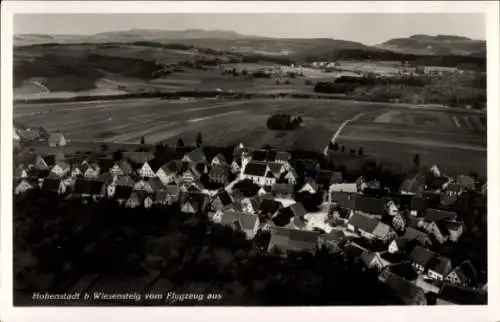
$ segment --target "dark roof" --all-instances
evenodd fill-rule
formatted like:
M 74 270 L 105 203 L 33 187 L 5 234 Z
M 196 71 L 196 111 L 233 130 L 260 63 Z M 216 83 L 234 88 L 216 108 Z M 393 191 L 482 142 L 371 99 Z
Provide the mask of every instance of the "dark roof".
M 448 302 L 461 305 L 487 305 L 487 294 L 485 291 L 464 287 L 448 283 L 443 283 L 437 297 Z
M 282 208 L 282 204 L 279 202 L 275 200 L 271 199 L 263 199 L 260 205 L 259 210 L 260 213 L 268 215 L 273 214 L 277 211 Z
M 334 192 L 336 191 L 332 192 L 331 197 L 332 202 L 336 202 L 341 208 L 352 209 L 355 207 L 355 196 L 353 193 L 343 192 Z
M 163 190 L 165 187 L 162 182 L 158 177 L 152 177 L 151 179 L 150 177 L 148 181 L 147 179 L 147 182 L 151 187 L 153 191 L 159 190 Z
M 294 217 L 299 217 L 304 216 L 307 212 L 301 203 L 296 203 L 292 204 L 287 207 L 281 209 L 281 213 L 287 214 L 287 216 Z
M 428 187 L 431 189 L 442 189 L 443 185 L 448 182 L 448 178 L 446 177 L 436 177 L 438 178 L 433 178 L 430 183 L 429 181 Z
M 355 209 L 363 212 L 375 215 L 383 215 L 385 212 L 386 204 L 384 200 L 382 199 L 372 198 L 360 195 L 356 195 L 355 200 Z
M 357 228 L 363 231 L 370 233 L 372 233 L 375 229 L 379 223 L 379 221 L 375 219 L 370 217 L 370 216 L 358 213 L 354 213 L 351 217 L 348 222 L 348 224 L 352 225 Z
M 216 158 L 218 158 L 221 163 L 223 164 L 227 164 L 227 162 L 224 156 L 220 153 L 218 153 L 212 160 Z
M 193 193 L 188 193 L 187 197 L 184 203 L 188 203 L 188 202 L 192 205 L 195 210 L 199 210 L 204 206 L 206 205 L 207 197 L 207 195 L 200 193 L 195 193 L 197 192 Z
M 457 216 L 455 212 L 438 209 L 427 208 L 425 214 L 425 220 L 430 222 L 434 221 L 451 220 L 455 220 Z
M 299 230 L 280 227 L 273 227 L 271 231 L 271 238 L 269 244 L 269 249 L 271 249 L 275 246 L 285 251 L 292 251 L 313 250 L 316 248 L 319 235 L 318 232 Z
M 114 198 L 119 199 L 128 199 L 130 196 L 133 190 L 133 188 L 132 187 L 124 186 L 116 186 L 114 196 Z
M 132 177 L 128 175 L 125 175 L 119 178 L 118 178 L 116 182 L 117 186 L 131 186 L 135 185 L 136 182 L 135 181 Z
M 337 183 L 342 183 L 343 179 L 342 174 L 341 172 L 338 172 L 326 170 L 319 170 L 317 174 L 316 181 L 320 186 L 326 187 L 332 184 Z
M 186 154 L 185 157 L 189 158 L 192 162 L 204 162 L 206 161 L 206 157 L 201 148 L 196 148 L 198 149 L 195 149 Z
M 50 179 L 46 178 L 48 179 L 44 179 L 42 186 L 42 190 L 47 191 L 58 191 L 60 184 L 60 180 L 56 179 Z
M 292 194 L 293 192 L 294 187 L 293 184 L 279 183 L 277 183 L 272 186 L 272 193 L 287 194 Z
M 268 159 L 268 151 L 266 150 L 254 150 L 252 153 L 252 160 L 259 161 L 267 161 Z
M 260 176 L 264 176 L 266 172 L 267 168 L 267 166 L 265 163 L 249 162 L 246 166 L 244 172 L 245 175 Z
M 412 251 L 409 256 L 409 259 L 418 264 L 426 268 L 429 262 L 435 255 L 433 252 L 423 247 L 417 245 Z
M 167 191 L 163 191 L 160 190 L 156 191 L 155 192 L 154 197 L 154 201 L 156 202 L 160 202 L 165 201 L 168 195 Z
M 106 172 L 114 166 L 114 161 L 115 160 L 102 158 L 97 160 L 97 164 L 98 164 L 102 172 Z
M 418 230 L 411 227 L 406 227 L 405 233 L 404 236 L 408 241 L 415 240 L 420 241 L 418 242 L 425 243 L 426 241 L 430 241 L 430 239 L 428 235 L 424 232 Z
M 344 256 L 345 256 L 352 259 L 359 258 L 360 258 L 363 253 L 366 249 L 354 243 L 348 243 L 344 248 L 343 252 Z
M 258 219 L 258 216 L 241 212 L 233 211 L 224 211 L 222 217 L 221 224 L 232 226 L 234 226 L 236 220 L 239 224 L 240 224 L 242 229 L 253 229 Z
M 454 270 L 461 279 L 471 280 L 475 280 L 477 276 L 477 272 L 473 266 L 470 260 L 466 260 L 461 264 L 457 266 Z
M 217 194 L 216 198 L 217 198 L 222 202 L 220 203 L 224 206 L 231 204 L 233 202 L 231 197 L 227 191 L 223 189 Z
M 335 242 L 342 240 L 346 237 L 344 232 L 342 230 L 332 229 L 330 232 L 325 234 L 321 235 L 321 238 L 328 241 L 337 241 Z
M 450 272 L 451 263 L 450 259 L 444 256 L 436 255 L 430 259 L 427 266 L 428 269 L 435 271 L 435 272 L 445 276 Z
M 411 282 L 389 271 L 384 277 L 385 283 L 393 293 L 395 295 L 405 304 L 413 304 L 415 299 L 419 293 L 423 293 L 422 289 Z
M 56 163 L 56 159 L 55 155 L 47 155 L 43 157 L 43 159 L 48 166 L 52 166 Z
M 176 161 L 171 161 L 161 166 L 161 168 L 166 174 L 177 173 L 179 169 L 180 165 L 180 163 Z
M 268 165 L 271 172 L 275 175 L 280 174 L 280 172 L 283 166 L 282 164 L 273 162 L 268 163 Z
M 463 186 L 471 189 L 472 188 L 475 186 L 476 180 L 473 178 L 469 176 L 465 175 L 461 175 L 457 177 L 457 183 Z
M 123 158 L 129 161 L 131 164 L 135 164 L 141 166 L 147 161 L 148 161 L 154 158 L 154 154 L 149 152 L 123 152 Z
M 89 194 L 93 195 L 102 193 L 103 184 L 104 183 L 99 181 L 93 180 L 88 180 L 77 179 L 74 188 L 73 193 L 78 194 Z
M 277 151 L 275 157 L 273 159 L 276 161 L 286 161 L 288 162 L 291 158 L 291 154 L 285 151 Z
M 463 189 L 462 185 L 461 185 L 457 183 L 451 183 L 447 185 L 445 190 L 451 192 L 459 192 Z
M 105 172 L 105 173 L 100 174 L 97 180 L 102 182 L 107 185 L 113 181 L 113 177 L 109 172 Z
M 151 169 L 156 173 L 161 166 L 162 166 L 162 162 L 158 159 L 155 158 L 148 161 L 147 161 Z
M 170 184 L 166 186 L 166 192 L 171 195 L 175 195 L 178 196 L 180 192 L 180 187 L 176 185 L 172 184 Z
M 227 181 L 229 178 L 229 167 L 225 165 L 221 164 L 219 164 L 212 167 L 209 173 L 209 176 L 218 176 L 225 178 Z

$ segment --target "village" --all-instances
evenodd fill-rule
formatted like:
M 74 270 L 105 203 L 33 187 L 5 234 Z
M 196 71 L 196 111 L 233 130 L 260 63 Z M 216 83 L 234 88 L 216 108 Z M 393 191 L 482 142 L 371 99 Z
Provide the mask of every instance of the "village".
M 308 159 L 294 160 L 290 152 L 278 150 L 249 147 L 240 144 L 234 147 L 231 160 L 220 152 L 208 158 L 200 135 L 197 147 L 185 149 L 185 153 L 178 158 L 166 159 L 148 151 L 114 151 L 69 155 L 59 152 L 52 154 L 24 153 L 14 166 L 14 196 L 21 196 L 31 190 L 38 189 L 59 194 L 68 199 L 78 199 L 83 203 L 103 199 L 114 200 L 125 208 L 150 208 L 176 204 L 186 216 L 207 216 L 212 221 L 242 232 L 250 241 L 263 231 L 271 235 L 265 251 L 278 252 L 284 256 L 290 252 L 315 252 L 322 248 L 342 255 L 362 264 L 366 269 L 378 271 L 378 280 L 405 304 L 412 305 L 441 304 L 485 304 L 487 294 L 486 273 L 475 268 L 470 260 L 457 261 L 433 250 L 435 245 L 459 243 L 465 231 L 469 229 L 462 218 L 448 207 L 466 193 L 486 195 L 486 184 L 480 184 L 469 175 L 447 176 L 438 164 L 426 169 L 426 176 L 419 173 L 408 175 L 397 192 L 382 186 L 377 178 L 359 178 L 354 181 L 346 180 L 342 172 L 321 168 L 319 160 Z M 16 129 L 14 143 L 21 150 L 25 141 L 55 148 L 69 145 L 63 133 L 45 133 Z M 336 148 L 331 141 L 324 153 Z M 429 293 L 435 297 L 435 303 L 429 303 Z

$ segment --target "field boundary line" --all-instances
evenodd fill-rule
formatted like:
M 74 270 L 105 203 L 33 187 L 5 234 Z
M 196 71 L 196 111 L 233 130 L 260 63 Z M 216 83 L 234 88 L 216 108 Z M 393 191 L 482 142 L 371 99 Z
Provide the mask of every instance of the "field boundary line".
M 336 140 L 345 126 L 349 123 L 356 120 L 366 113 L 364 112 L 362 112 L 354 117 L 345 121 L 342 123 L 334 134 L 331 140 L 332 143 L 335 143 Z

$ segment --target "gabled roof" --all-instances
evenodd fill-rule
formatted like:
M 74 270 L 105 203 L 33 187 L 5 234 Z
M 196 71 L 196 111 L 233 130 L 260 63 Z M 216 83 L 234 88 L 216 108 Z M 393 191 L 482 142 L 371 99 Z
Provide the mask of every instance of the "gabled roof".
M 165 189 L 168 194 L 171 195 L 178 196 L 180 193 L 180 187 L 176 185 L 170 184 L 168 185 L 167 185 Z
M 152 170 L 155 174 L 162 165 L 161 161 L 158 159 L 152 158 L 154 159 L 152 159 L 148 161 L 147 162 Z
M 180 162 L 174 161 L 170 161 L 160 167 L 167 175 L 170 174 L 174 174 L 178 172 L 181 165 Z
M 405 192 L 416 194 L 420 193 L 424 188 L 425 184 L 425 179 L 421 176 L 416 175 L 418 176 L 416 176 L 412 178 L 408 178 L 404 180 L 400 187 L 400 191 Z
M 346 236 L 343 230 L 332 229 L 330 232 L 322 235 L 321 236 L 322 239 L 327 241 L 331 241 L 338 242 L 344 239 L 345 239 Z
M 271 191 L 272 193 L 285 194 L 292 194 L 293 192 L 293 188 L 294 188 L 293 184 L 279 183 L 277 183 L 273 185 Z
M 286 162 L 290 161 L 291 157 L 290 153 L 289 153 L 285 151 L 277 151 L 275 156 L 274 159 L 276 161 L 286 161 Z
M 277 176 L 278 175 L 281 173 L 281 169 L 283 168 L 283 165 L 279 163 L 271 162 L 267 164 L 269 165 L 268 166 L 273 175 Z
M 427 221 L 432 222 L 446 220 L 454 220 L 457 218 L 457 214 L 455 212 L 438 209 L 427 208 L 426 211 L 424 219 Z
M 117 179 L 116 184 L 118 186 L 132 186 L 136 183 L 134 179 L 132 179 L 132 177 L 128 175 L 125 175 Z
M 341 183 L 343 181 L 343 177 L 341 172 L 338 172 L 326 170 L 319 170 L 317 174 L 316 181 L 318 184 L 324 187 L 329 186 L 333 184 Z
M 101 158 L 97 160 L 97 164 L 99 165 L 100 169 L 102 172 L 106 172 L 114 166 L 114 161 L 111 159 Z
M 56 162 L 56 160 L 55 155 L 47 155 L 42 157 L 45 162 L 49 167 L 54 165 Z
M 152 177 L 151 179 L 150 177 L 148 181 L 147 181 L 151 187 L 153 191 L 162 190 L 165 188 L 165 187 L 162 182 L 158 177 Z
M 60 167 L 61 169 L 65 171 L 69 171 L 70 170 L 70 166 L 67 162 L 61 161 L 59 162 L 57 162 L 54 166 L 56 165 Z
M 435 254 L 436 255 L 429 260 L 427 267 L 429 269 L 444 276 L 446 276 L 450 271 L 451 266 L 451 262 L 450 259 L 444 256 Z
M 337 192 L 333 191 L 331 195 L 331 200 L 332 202 L 336 202 L 341 208 L 354 209 L 355 205 L 355 194 L 347 192 Z
M 464 287 L 448 283 L 443 283 L 437 297 L 448 302 L 461 305 L 483 305 L 487 304 L 487 292 L 481 290 Z
M 125 173 L 127 174 L 132 172 L 132 170 L 133 170 L 131 165 L 127 160 L 123 159 L 122 159 L 116 163 L 119 168 Z
M 154 201 L 157 202 L 161 202 L 165 201 L 168 195 L 167 191 L 161 190 L 156 190 L 154 194 Z
M 216 158 L 218 159 L 221 164 L 227 164 L 227 162 L 224 156 L 220 153 L 218 153 L 212 160 L 212 161 Z
M 260 205 L 259 212 L 263 214 L 267 214 L 267 215 L 276 213 L 278 210 L 282 208 L 282 204 L 279 202 L 275 200 L 271 199 L 263 199 Z
M 273 227 L 271 230 L 271 238 L 269 244 L 269 249 L 271 249 L 275 246 L 285 251 L 293 251 L 312 250 L 316 249 L 318 239 L 320 234 L 318 232 L 299 230 L 280 227 Z
M 355 200 L 355 208 L 356 210 L 375 215 L 381 215 L 385 214 L 386 202 L 382 199 L 372 198 L 360 195 L 356 195 Z
M 214 198 L 218 198 L 223 206 L 226 206 L 232 203 L 233 201 L 231 197 L 227 191 L 223 189 L 221 189 Z
M 113 177 L 109 172 L 105 172 L 105 173 L 100 174 L 97 180 L 102 182 L 107 185 L 111 183 L 113 181 Z
M 188 159 L 192 161 L 190 162 L 204 162 L 206 161 L 206 157 L 202 150 L 199 148 L 197 148 L 187 153 L 184 157 L 185 158 L 190 158 Z
M 128 186 L 116 186 L 114 196 L 117 199 L 128 199 L 130 196 L 133 190 L 133 188 Z
M 247 230 L 252 230 L 257 222 L 258 218 L 258 216 L 241 212 L 233 211 L 224 211 L 222 217 L 221 224 L 232 226 L 234 225 L 235 221 L 239 222 L 241 226 L 242 229 Z
M 375 229 L 379 223 L 379 221 L 375 219 L 370 217 L 370 216 L 358 213 L 354 213 L 349 220 L 348 223 L 349 224 L 359 229 L 368 233 L 372 233 Z
M 289 207 L 282 208 L 280 212 L 290 217 L 301 217 L 308 213 L 307 212 L 301 203 L 295 203 L 288 206 Z
M 305 183 L 303 187 L 303 188 L 307 185 L 309 185 L 313 190 L 317 191 L 319 188 L 318 184 L 317 183 L 314 179 L 308 178 Z
M 267 168 L 267 165 L 264 163 L 259 163 L 251 161 L 246 166 L 244 172 L 245 175 L 259 176 L 261 177 L 265 176 Z
M 409 256 L 409 259 L 425 268 L 427 268 L 427 266 L 429 262 L 435 255 L 433 252 L 423 247 L 417 245 L 412 251 Z
M 404 238 L 405 238 L 409 241 L 416 240 L 422 243 L 430 242 L 430 237 L 424 232 L 418 230 L 411 227 L 406 227 Z
M 413 283 L 391 272 L 387 272 L 387 274 L 384 274 L 384 282 L 395 295 L 404 303 L 409 305 L 414 303 L 414 299 L 418 296 L 419 293 L 423 293 L 422 289 Z
M 355 243 L 351 243 L 351 242 L 344 247 L 343 254 L 348 258 L 354 259 L 356 258 L 360 258 L 362 254 L 366 251 L 366 249 Z
M 218 164 L 214 166 L 210 169 L 209 176 L 213 176 L 222 177 L 226 179 L 226 180 L 229 179 L 229 167 L 226 165 L 220 164 Z
M 49 137 L 49 143 L 56 143 L 60 142 L 61 139 L 64 139 L 64 135 L 61 133 L 51 133 Z

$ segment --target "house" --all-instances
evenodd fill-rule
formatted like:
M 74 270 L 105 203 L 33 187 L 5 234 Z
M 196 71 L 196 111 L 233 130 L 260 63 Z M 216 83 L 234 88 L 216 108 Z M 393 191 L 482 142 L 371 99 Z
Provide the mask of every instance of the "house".
M 446 185 L 444 190 L 445 190 L 447 196 L 453 197 L 461 195 L 463 192 L 464 191 L 463 186 L 457 183 L 450 183 Z
M 34 128 L 29 128 L 24 130 L 19 129 L 18 132 L 18 134 L 21 140 L 24 141 L 37 141 L 40 139 L 41 135 L 40 131 L 38 129 Z
M 223 209 L 229 205 L 233 202 L 233 200 L 231 196 L 226 190 L 222 189 L 218 191 L 218 192 L 214 198 L 211 203 L 212 209 L 217 210 Z
M 438 177 L 436 177 L 431 180 L 428 184 L 427 186 L 427 190 L 432 191 L 439 191 L 444 190 L 449 181 L 450 180 L 446 177 L 442 176 Z
M 262 199 L 259 209 L 258 214 L 264 217 L 271 218 L 275 217 L 283 207 L 282 203 L 272 199 Z
M 49 170 L 54 166 L 56 162 L 55 157 L 54 155 L 46 155 L 48 156 L 40 157 L 42 156 L 37 156 L 34 166 L 36 169 L 43 170 Z
M 219 183 L 225 185 L 229 182 L 229 168 L 227 165 L 223 164 L 215 164 L 211 169 L 208 176 L 209 176 L 209 180 L 214 183 Z
M 252 197 L 250 198 L 244 198 L 240 201 L 242 209 L 242 211 L 246 213 L 257 214 L 260 207 L 261 201 L 261 199 L 257 197 Z
M 126 186 L 116 186 L 112 192 L 114 193 L 110 194 L 108 189 L 108 197 L 113 197 L 121 204 L 127 200 L 128 200 L 133 191 L 132 187 Z
M 369 239 L 377 239 L 382 241 L 387 242 L 394 237 L 396 237 L 394 230 L 389 226 L 369 216 L 362 213 L 354 213 L 350 218 L 347 225 L 348 229 L 354 232 L 358 232 L 363 237 Z
M 436 303 L 438 305 L 486 305 L 488 301 L 487 296 L 487 292 L 482 290 L 473 288 L 465 287 L 449 283 L 443 283 L 437 296 Z
M 275 156 L 274 157 L 274 162 L 276 163 L 285 164 L 290 162 L 291 158 L 291 154 L 285 151 L 277 151 Z
M 400 187 L 400 194 L 416 195 L 420 194 L 424 191 L 425 187 L 425 179 L 422 175 L 418 175 L 411 178 L 406 178 L 403 182 Z
M 211 161 L 211 166 L 213 167 L 217 165 L 228 165 L 228 164 L 225 158 L 222 154 L 218 153 Z
M 77 179 L 73 188 L 72 195 L 77 196 L 84 198 L 88 197 L 99 198 L 103 197 L 105 195 L 106 191 L 105 187 L 103 182 L 98 181 L 94 180 L 89 180 Z
M 320 245 L 327 248 L 330 252 L 337 252 L 341 251 L 342 247 L 341 248 L 342 244 L 346 241 L 346 236 L 343 230 L 332 229 L 329 233 L 323 234 L 320 235 L 319 242 Z
M 470 176 L 464 175 L 459 175 L 456 179 L 456 183 L 460 185 L 463 189 L 471 191 L 475 190 L 476 180 Z
M 13 178 L 16 179 L 26 179 L 28 176 L 28 171 L 19 167 L 15 167 L 13 170 Z
M 319 232 L 312 231 L 298 230 L 280 227 L 273 227 L 271 230 L 271 236 L 268 248 L 268 251 L 273 251 L 274 249 L 278 249 L 283 252 L 296 251 L 306 251 L 314 253 L 317 249 L 319 238 Z
M 95 164 L 91 166 L 94 168 L 94 172 L 98 167 L 98 173 L 110 172 L 110 171 L 113 167 L 115 163 L 116 162 L 112 159 L 108 158 L 99 158 L 95 160 Z
M 195 180 L 180 188 L 186 192 L 193 193 L 201 193 L 205 188 L 202 182 L 199 179 Z
M 426 248 L 416 245 L 412 251 L 409 256 L 409 260 L 410 260 L 413 266 L 418 272 L 422 273 L 426 272 L 428 265 L 432 258 L 433 258 L 437 255 L 435 253 L 431 251 Z
M 70 171 L 70 166 L 68 163 L 64 162 L 58 162 L 52 167 L 51 172 L 52 173 L 61 178 L 68 174 Z
M 416 229 L 412 227 L 406 227 L 404 236 L 402 236 L 408 240 L 408 241 L 412 241 L 414 240 L 419 244 L 424 247 L 431 246 L 432 242 L 430 238 L 426 233 Z
M 99 164 L 94 162 L 89 164 L 85 167 L 85 171 L 83 171 L 83 175 L 86 179 L 91 180 L 96 179 L 99 175 L 101 170 Z
M 384 267 L 390 265 L 390 262 L 382 258 L 378 252 L 373 252 L 369 250 L 365 250 L 361 255 L 361 260 L 365 266 L 367 268 L 371 269 L 375 269 L 380 272 L 381 271 L 382 271 Z
M 412 196 L 411 202 L 410 205 L 410 214 L 413 216 L 417 217 L 421 217 L 425 214 L 427 206 L 426 200 L 424 197 L 420 196 Z
M 183 162 L 192 163 L 196 163 L 200 162 L 205 163 L 207 162 L 207 159 L 201 148 L 197 148 L 184 155 L 184 156 L 181 161 Z
M 355 195 L 355 209 L 356 211 L 377 216 L 383 216 L 386 211 L 386 202 L 382 199 L 372 198 L 361 195 Z
M 135 186 L 136 182 L 130 175 L 126 175 L 126 174 L 117 179 L 115 182 L 116 186 L 120 186 L 133 187 Z
M 297 183 L 297 179 L 298 177 L 294 169 L 292 168 L 291 168 L 282 173 L 281 175 L 277 181 L 277 182 L 282 183 L 286 183 L 294 185 Z
M 204 194 L 198 193 L 189 193 L 186 198 L 183 202 L 181 206 L 181 210 L 183 213 L 192 214 L 196 214 L 205 211 L 206 208 L 208 204 L 208 196 Z
M 48 140 L 50 148 L 51 147 L 65 146 L 67 142 L 66 143 L 66 139 L 62 133 L 51 133 Z
M 164 185 L 167 185 L 175 181 L 175 179 L 179 170 L 179 168 L 180 164 L 178 162 L 174 161 L 170 161 L 159 168 L 157 172 L 156 171 L 156 176 L 161 180 Z
M 125 205 L 128 208 L 134 208 L 138 207 L 142 205 L 146 207 L 145 200 L 148 194 L 144 191 L 135 191 L 130 194 L 130 195 Z
M 251 154 L 251 159 L 254 161 L 259 161 L 264 162 L 268 161 L 268 156 L 269 158 L 268 152 L 267 150 L 255 149 Z
M 308 179 L 301 189 L 297 192 L 307 192 L 311 194 L 314 194 L 319 191 L 319 187 L 315 180 L 311 179 Z
M 334 192 L 341 192 L 356 193 L 358 192 L 357 185 L 354 183 L 336 183 L 338 184 L 333 184 L 329 186 L 328 193 L 330 195 Z
M 151 159 L 153 160 L 145 161 L 142 166 L 139 170 L 138 172 L 141 177 L 145 177 L 150 178 L 156 177 L 156 174 L 158 170 L 161 166 L 160 162 L 156 159 Z
M 14 193 L 16 195 L 22 194 L 29 190 L 33 189 L 38 187 L 38 182 L 35 180 L 26 179 L 22 179 L 17 185 L 15 188 Z
M 129 175 L 131 174 L 133 170 L 131 165 L 127 160 L 123 159 L 115 163 L 109 171 L 113 176 L 118 177 L 125 175 Z
M 425 213 L 424 220 L 429 222 L 444 221 L 442 220 L 450 221 L 454 221 L 458 218 L 456 212 L 443 210 L 441 209 L 436 209 L 428 208 Z
M 391 272 L 387 266 L 382 272 L 379 276 L 379 280 L 387 286 L 391 292 L 405 304 L 408 305 L 427 305 L 427 300 L 423 290 L 419 287 L 407 280 Z
M 345 245 L 343 252 L 344 257 L 349 260 L 355 260 L 353 261 L 361 260 L 361 258 L 362 254 L 367 250 L 356 243 L 350 242 Z
M 275 182 L 275 177 L 268 177 L 266 176 L 268 172 L 268 167 L 266 163 L 263 163 L 251 161 L 245 166 L 242 177 L 244 179 L 248 179 L 252 180 L 256 184 L 262 186 L 268 185 L 272 185 L 273 178 Z
M 445 277 L 445 281 L 454 284 L 465 286 L 473 284 L 476 279 L 477 273 L 470 260 L 466 260 L 461 264 L 457 266 Z
M 445 223 L 445 228 L 447 229 L 447 233 L 449 237 L 449 240 L 453 242 L 457 242 L 459 240 L 463 233 L 464 225 L 461 221 L 449 221 Z
M 269 170 L 273 175 L 274 177 L 278 179 L 279 178 L 283 175 L 286 170 L 285 166 L 281 163 L 271 162 L 267 164 L 269 168 Z
M 257 232 L 259 227 L 259 217 L 254 215 L 242 212 L 230 211 L 224 211 L 221 218 L 215 218 L 215 221 L 233 228 L 234 230 L 238 230 L 242 231 L 245 235 L 247 239 L 253 239 Z
M 335 184 L 339 184 L 343 182 L 343 177 L 341 172 L 332 171 L 324 170 L 321 170 L 317 171 L 316 181 L 321 188 L 325 188 Z
M 271 189 L 271 193 L 274 197 L 279 198 L 292 198 L 294 186 L 291 184 L 279 184 L 277 183 L 273 185 Z
M 237 159 L 233 160 L 230 166 L 230 170 L 232 174 L 237 174 L 241 172 L 242 164 L 242 163 L 241 159 Z
M 283 208 L 280 210 L 280 214 L 290 218 L 299 218 L 303 219 L 307 212 L 304 207 L 301 203 L 295 203 Z
M 443 281 L 446 276 L 450 273 L 452 269 L 452 265 L 450 259 L 444 256 L 437 254 L 431 258 L 428 263 L 427 268 L 427 275 L 431 278 L 439 281 Z
M 66 187 L 62 180 L 58 179 L 50 179 L 46 178 L 43 182 L 41 189 L 44 191 L 50 192 L 54 192 L 60 194 L 64 194 L 66 191 Z
M 180 198 L 180 190 L 179 186 L 170 184 L 171 185 L 167 185 L 165 189 L 167 193 L 167 204 L 170 205 L 171 205 L 178 202 Z
M 355 208 L 355 199 L 356 195 L 352 193 L 346 192 L 331 192 L 333 193 L 329 194 L 330 198 L 330 202 L 335 204 L 336 205 L 340 208 L 348 209 L 350 210 Z
M 425 220 L 421 220 L 418 224 L 418 228 L 426 232 L 430 235 L 434 236 L 434 237 L 441 245 L 449 239 L 449 233 L 446 227 L 446 222 L 444 221 L 430 222 Z
M 151 193 L 156 192 L 154 191 L 164 190 L 165 187 L 159 178 L 155 177 L 149 178 L 146 177 L 137 182 L 134 186 L 134 190 L 139 191 L 137 190 L 142 190 Z

